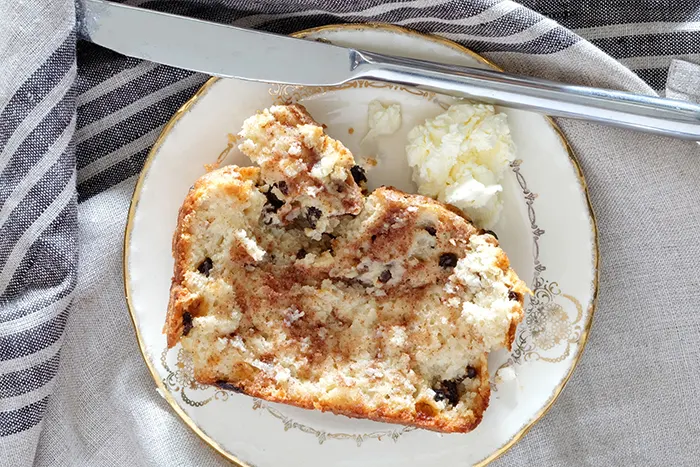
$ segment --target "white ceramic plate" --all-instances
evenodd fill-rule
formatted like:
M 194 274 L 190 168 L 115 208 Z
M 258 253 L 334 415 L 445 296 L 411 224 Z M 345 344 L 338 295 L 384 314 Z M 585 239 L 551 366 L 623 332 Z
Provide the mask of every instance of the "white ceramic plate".
M 212 80 L 175 115 L 152 150 L 135 190 L 126 232 L 124 265 L 126 294 L 141 349 L 161 393 L 185 422 L 210 445 L 234 462 L 259 466 L 301 465 L 308 466 L 356 466 L 468 465 L 489 462 L 509 448 L 541 417 L 561 391 L 582 352 L 592 318 L 597 287 L 597 244 L 596 231 L 582 175 L 562 135 L 549 119 L 529 112 L 506 109 L 518 155 L 506 177 L 504 189 L 505 208 L 500 222 L 494 228 L 517 273 L 534 290 L 511 353 L 492 354 L 489 361 L 493 393 L 482 423 L 470 434 L 440 435 L 427 431 L 304 410 L 197 385 L 191 380 L 189 363 L 179 346 L 168 352 L 162 331 L 173 264 L 170 247 L 179 207 L 192 183 L 205 172 L 204 165 L 225 156 L 224 163 L 247 165 L 247 160 L 229 142 L 228 135 L 237 133 L 244 119 L 262 108 L 284 101 L 302 101 L 314 118 L 328 126 L 328 133 L 348 146 L 358 159 L 378 154 L 379 165 L 369 172 L 370 188 L 386 183 L 407 191 L 415 191 L 405 157 L 406 133 L 415 125 L 441 112 L 452 99 L 400 87 L 361 82 L 335 89 L 296 88 L 230 80 Z M 374 25 L 325 27 L 300 34 L 375 51 L 482 67 L 491 66 L 485 60 L 454 43 L 392 27 Z M 369 148 L 359 143 L 367 131 L 367 105 L 373 99 L 401 104 L 403 120 L 400 130 Z M 501 366 L 512 366 L 517 376 L 513 381 L 494 381 L 493 376 Z

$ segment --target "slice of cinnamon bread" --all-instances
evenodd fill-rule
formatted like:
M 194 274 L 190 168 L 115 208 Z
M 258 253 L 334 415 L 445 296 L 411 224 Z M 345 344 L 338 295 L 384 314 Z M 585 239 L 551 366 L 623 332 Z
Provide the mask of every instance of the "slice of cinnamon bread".
M 205 175 L 194 184 L 182 206 L 173 243 L 175 268 L 165 329 L 169 347 L 179 343 L 193 356 L 196 381 L 268 400 L 352 416 L 415 426 L 445 432 L 468 432 L 479 423 L 489 400 L 488 352 L 510 346 L 523 315 L 523 295 L 529 291 L 511 268 L 495 237 L 474 227 L 459 211 L 426 197 L 383 187 L 364 197 L 357 182 L 364 183 L 364 174 L 355 167 L 353 157 L 342 144 L 327 137 L 301 106 L 279 106 L 252 117 L 243 125 L 241 149 L 261 167 L 225 167 Z

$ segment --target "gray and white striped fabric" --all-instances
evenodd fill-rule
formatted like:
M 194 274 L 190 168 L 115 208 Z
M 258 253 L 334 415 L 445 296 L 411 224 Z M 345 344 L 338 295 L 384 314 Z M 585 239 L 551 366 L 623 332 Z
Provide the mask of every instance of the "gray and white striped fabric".
M 188 432 L 157 396 L 136 346 L 121 290 L 121 241 L 131 192 L 148 151 L 166 121 L 208 78 L 203 75 L 131 59 L 77 39 L 74 0 L 31 2 L 0 0 L 0 465 L 223 465 L 223 461 Z M 700 170 L 696 145 L 565 121 L 561 124 L 579 155 L 588 178 L 600 223 L 603 263 L 598 321 L 589 348 L 571 384 L 551 413 L 501 461 L 505 464 L 594 465 L 691 465 L 697 461 L 700 409 L 692 402 L 700 389 L 696 340 L 700 321 L 690 304 L 700 298 L 700 277 L 691 264 L 699 255 L 700 200 L 693 175 Z M 164 1 L 129 2 L 147 8 L 283 33 L 329 23 L 381 21 L 435 33 L 469 46 L 512 71 L 566 81 L 645 93 L 664 92 L 668 80 L 673 97 L 697 98 L 700 55 L 700 0 L 524 0 L 525 7 L 508 0 L 334 0 Z M 640 228 L 638 224 L 652 215 L 654 228 Z M 644 310 L 648 323 L 635 318 Z M 659 277 L 669 281 L 660 291 Z

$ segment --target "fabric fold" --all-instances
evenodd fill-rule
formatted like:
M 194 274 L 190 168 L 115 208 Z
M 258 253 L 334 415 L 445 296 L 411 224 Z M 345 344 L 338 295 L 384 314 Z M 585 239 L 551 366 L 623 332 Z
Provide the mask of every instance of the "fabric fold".
M 2 72 L 0 99 L 0 450 L 3 454 L 0 464 L 21 466 L 33 463 L 50 397 L 55 386 L 64 331 L 78 277 L 76 159 L 72 141 L 76 123 L 76 40 L 73 2 L 58 0 L 40 4 L 0 2 L 0 68 Z M 51 27 L 47 28 L 46 18 L 51 18 Z
M 682 60 L 673 60 L 669 69 L 666 87 L 666 97 L 698 103 L 700 103 L 700 64 L 693 63 Z

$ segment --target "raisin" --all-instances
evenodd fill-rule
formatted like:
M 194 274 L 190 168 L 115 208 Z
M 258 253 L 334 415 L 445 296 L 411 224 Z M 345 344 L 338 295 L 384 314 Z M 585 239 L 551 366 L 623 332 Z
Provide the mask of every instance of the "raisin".
M 424 228 L 431 236 L 436 236 L 436 230 L 435 228 L 431 226 L 428 226 Z
M 472 379 L 476 377 L 477 375 L 477 371 L 474 367 L 470 366 L 467 367 L 467 372 L 466 374 L 467 378 Z
M 198 266 L 197 271 L 207 277 L 209 277 L 210 272 L 213 267 L 213 263 L 211 259 L 212 258 L 207 257 L 202 263 Z
M 268 210 L 276 213 L 285 203 L 285 202 L 281 200 L 273 193 L 271 189 L 264 193 L 267 200 Z
M 288 195 L 288 186 L 286 182 L 287 181 L 280 181 L 276 183 L 276 185 L 277 187 L 284 196 Z
M 315 229 L 318 220 L 321 216 L 322 213 L 321 210 L 312 206 L 307 209 L 306 214 L 306 218 L 309 224 L 311 229 Z
M 515 301 L 519 301 L 520 297 L 518 293 L 512 290 L 510 290 L 508 294 L 508 299 L 511 300 Z
M 484 230 L 483 232 L 482 230 L 482 235 L 489 235 L 493 236 L 497 241 L 498 239 L 498 235 L 497 237 L 496 233 L 491 230 Z
M 388 282 L 392 277 L 391 271 L 388 269 L 386 270 L 385 270 L 380 274 L 378 278 L 379 282 L 384 283 Z
M 190 313 L 188 312 L 184 312 L 182 316 L 183 330 L 182 334 L 183 336 L 187 336 L 193 327 L 192 317 Z
M 362 183 L 367 181 L 365 170 L 360 166 L 358 165 L 354 165 L 351 169 L 351 174 L 355 183 L 359 185 Z
M 452 253 L 445 253 L 440 255 L 439 260 L 439 266 L 443 268 L 453 268 L 457 265 L 458 259 L 456 254 Z
M 228 390 L 238 393 L 243 393 L 243 391 L 241 388 L 234 385 L 224 380 L 216 380 L 215 385 L 221 389 Z
M 444 391 L 440 388 L 434 388 L 435 395 L 434 396 L 434 400 L 438 402 L 442 400 L 444 400 L 448 398 L 448 393 Z
M 298 251 L 296 254 L 296 258 L 299 259 L 303 259 L 307 254 L 306 250 L 303 248 L 299 250 Z
M 459 398 L 458 383 L 453 380 L 446 380 L 441 382 L 440 382 L 436 388 L 434 388 L 435 393 L 434 399 L 437 401 L 446 400 L 453 406 L 459 402 Z

